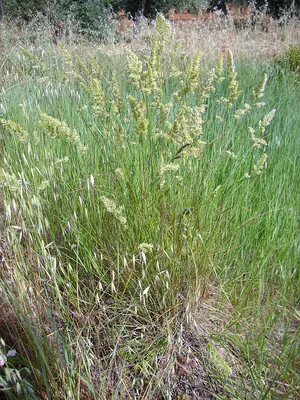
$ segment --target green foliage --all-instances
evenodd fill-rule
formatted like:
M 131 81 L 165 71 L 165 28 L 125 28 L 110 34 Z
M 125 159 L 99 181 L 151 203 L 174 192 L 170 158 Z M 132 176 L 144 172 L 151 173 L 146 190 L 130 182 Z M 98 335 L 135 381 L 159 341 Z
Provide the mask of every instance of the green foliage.
M 64 21 L 69 20 L 76 22 L 80 32 L 88 36 L 110 39 L 113 34 L 114 36 L 114 26 L 112 22 L 109 18 L 109 13 L 111 10 L 110 4 L 105 1 L 86 0 L 72 1 L 58 0 L 51 2 L 44 0 L 24 2 L 19 0 L 14 0 L 12 1 L 4 1 L 3 7 L 4 9 L 4 15 L 9 19 L 13 19 L 24 20 L 29 22 L 39 13 L 43 13 L 56 28 L 60 20 Z
M 256 0 L 255 3 L 258 7 L 262 7 L 267 9 L 268 13 L 269 13 L 276 17 L 280 17 L 283 13 L 287 11 L 291 8 L 294 13 L 297 9 L 299 11 L 300 4 L 300 0 L 271 0 L 266 2 L 265 0 Z
M 296 74 L 300 74 L 300 45 L 297 45 L 290 47 L 287 51 L 280 56 L 275 57 L 275 65 L 281 68 L 292 72 Z
M 124 9 L 129 12 L 134 16 L 143 6 L 145 15 L 154 17 L 159 12 L 167 12 L 170 8 L 174 7 L 178 9 L 184 8 L 189 9 L 198 9 L 206 2 L 203 0 L 192 0 L 188 1 L 176 0 L 164 0 L 160 1 L 154 0 L 139 1 L 125 0 L 115 0 L 110 1 L 102 0 L 98 1 L 92 0 L 57 0 L 53 2 L 49 2 L 46 0 L 40 0 L 36 1 L 30 0 L 26 2 L 19 0 L 3 0 L 4 15 L 10 18 L 20 18 L 29 21 L 38 11 L 48 15 L 57 20 L 66 16 L 70 16 L 78 22 L 83 32 L 93 35 L 99 36 L 99 33 L 107 28 L 108 20 L 108 13 L 113 10 L 119 10 Z
M 198 11 L 199 9 L 207 4 L 207 0 L 159 0 L 161 1 L 153 0 L 139 1 L 125 0 L 121 0 L 111 4 L 116 8 L 114 9 L 124 9 L 132 14 L 132 16 L 135 16 L 137 12 L 143 9 L 144 13 L 147 17 L 155 17 L 159 12 L 166 13 L 172 8 L 174 8 L 178 10 L 183 9 L 194 11 Z
M 25 2 L 21 0 L 3 0 L 3 7 L 4 15 L 9 18 L 16 19 L 14 18 L 23 19 L 28 21 L 38 12 L 46 12 L 47 0 L 30 0 Z
M 78 23 L 81 32 L 89 36 L 106 38 L 110 32 L 113 28 L 112 24 L 109 20 L 109 16 L 110 8 L 108 4 L 104 1 L 86 0 L 81 0 L 77 1 L 70 1 L 66 2 L 62 1 L 58 4 L 64 15 L 69 17 Z
M 209 4 L 212 9 L 217 1 L 197 0 L 110 0 L 101 0 L 97 1 L 93 0 L 55 0 L 53 3 L 46 0 L 28 0 L 26 3 L 21 0 L 3 0 L 3 5 L 4 15 L 10 18 L 21 18 L 28 21 L 38 12 L 50 15 L 56 19 L 62 18 L 67 15 L 72 17 L 79 22 L 82 31 L 91 35 L 101 36 L 101 32 L 107 30 L 107 20 L 108 12 L 124 9 L 134 17 L 138 11 L 143 11 L 146 16 L 151 17 L 155 17 L 158 12 L 162 12 L 166 13 L 170 8 L 174 8 L 178 10 L 183 9 L 194 11 L 204 8 Z M 267 5 L 267 9 L 270 13 L 279 17 L 282 13 L 294 5 L 296 9 L 300 7 L 300 0 L 295 0 L 293 3 L 289 0 L 270 0 Z M 255 2 L 258 7 L 266 7 L 266 2 L 263 0 L 258 0 Z M 235 3 L 245 5 L 247 0 L 236 0 Z

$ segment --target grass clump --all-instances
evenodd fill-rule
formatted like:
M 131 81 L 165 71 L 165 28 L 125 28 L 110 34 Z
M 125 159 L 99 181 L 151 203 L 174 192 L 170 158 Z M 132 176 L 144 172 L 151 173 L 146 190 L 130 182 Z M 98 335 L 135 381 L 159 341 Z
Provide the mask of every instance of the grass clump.
M 300 179 L 297 163 L 299 140 L 296 134 L 298 123 L 291 94 L 298 99 L 300 94 L 286 75 L 280 83 L 274 76 L 269 81 L 265 70 L 236 62 L 231 51 L 221 53 L 215 66 L 205 65 L 199 54 L 177 56 L 178 45 L 167 22 L 159 17 L 150 50 L 139 54 L 129 51 L 121 70 L 115 61 L 102 55 L 79 57 L 62 48 L 54 63 L 44 63 L 42 79 L 35 68 L 26 69 L 26 78 L 12 88 L 6 79 L 1 99 L 1 144 L 2 232 L 6 249 L 1 280 L 4 332 L 32 374 L 32 383 L 39 395 L 48 398 L 96 398 L 200 398 L 288 398 L 295 395 L 299 386 L 297 353 L 299 336 L 297 303 L 299 274 L 295 266 L 299 260 L 298 219 L 296 207 L 300 194 L 290 189 Z M 239 78 L 239 70 L 247 70 L 244 80 Z M 289 115 L 287 127 L 280 115 Z M 25 56 L 38 63 L 34 54 Z M 12 315 L 13 323 L 4 315 Z

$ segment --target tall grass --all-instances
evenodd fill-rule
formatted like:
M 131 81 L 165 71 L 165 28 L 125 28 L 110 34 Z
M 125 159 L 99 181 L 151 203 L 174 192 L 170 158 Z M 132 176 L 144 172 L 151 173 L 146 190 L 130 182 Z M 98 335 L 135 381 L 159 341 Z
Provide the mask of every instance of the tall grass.
M 299 88 L 288 74 L 276 75 L 270 64 L 234 60 L 231 50 L 221 55 L 213 68 L 201 58 L 201 54 L 178 56 L 178 45 L 167 23 L 160 17 L 149 51 L 141 54 L 128 52 L 126 60 L 120 56 L 108 57 L 104 54 L 79 57 L 62 48 L 54 57 L 18 47 L 5 59 L 1 100 L 1 162 L 3 261 L 1 335 L 6 344 L 3 354 L 10 348 L 17 349 L 18 357 L 6 357 L 0 384 L 10 398 L 104 399 L 201 398 L 274 399 L 295 398 L 299 387 L 299 327 L 299 269 L 298 206 L 299 159 L 298 114 Z

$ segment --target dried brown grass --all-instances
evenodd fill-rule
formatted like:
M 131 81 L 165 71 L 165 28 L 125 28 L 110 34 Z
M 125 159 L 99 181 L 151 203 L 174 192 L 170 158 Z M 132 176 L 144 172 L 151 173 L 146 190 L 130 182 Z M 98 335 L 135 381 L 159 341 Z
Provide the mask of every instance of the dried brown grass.
M 179 52 L 186 52 L 187 48 L 191 55 L 200 49 L 202 56 L 205 60 L 214 62 L 220 51 L 225 51 L 230 47 L 236 58 L 245 59 L 249 58 L 254 60 L 258 59 L 269 60 L 275 56 L 284 52 L 291 46 L 300 42 L 300 26 L 299 19 L 295 18 L 291 18 L 281 22 L 264 15 L 254 17 L 250 15 L 249 16 L 235 17 L 230 16 L 227 18 L 220 16 L 216 16 L 212 18 L 201 18 L 182 21 L 170 21 L 174 34 L 175 39 L 181 41 Z M 141 27 L 141 32 L 139 38 L 134 41 L 132 26 L 122 27 L 121 35 L 122 39 L 119 43 L 109 47 L 105 45 L 97 46 L 111 54 L 122 54 L 130 49 L 143 51 L 147 49 L 153 33 L 155 29 L 144 23 Z

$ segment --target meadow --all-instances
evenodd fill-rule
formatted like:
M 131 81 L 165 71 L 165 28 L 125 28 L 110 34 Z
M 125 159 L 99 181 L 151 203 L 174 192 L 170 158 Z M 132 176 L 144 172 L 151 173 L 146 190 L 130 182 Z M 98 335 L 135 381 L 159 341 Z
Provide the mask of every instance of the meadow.
M 300 329 L 299 324 L 299 251 L 300 157 L 299 114 L 300 94 L 299 75 L 283 54 L 300 40 L 299 21 L 287 21 L 266 31 L 249 26 L 239 30 L 233 27 L 192 25 L 187 29 L 176 29 L 160 16 L 153 30 L 140 42 L 107 45 L 62 41 L 57 47 L 37 30 L 15 43 L 16 32 L 1 27 L 0 100 L 1 269 L 0 274 L 0 391 L 10 399 L 297 399 L 300 391 L 299 358 Z M 299 60 L 300 48 L 294 47 L 295 60 Z

